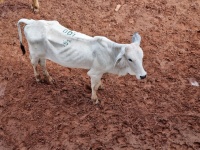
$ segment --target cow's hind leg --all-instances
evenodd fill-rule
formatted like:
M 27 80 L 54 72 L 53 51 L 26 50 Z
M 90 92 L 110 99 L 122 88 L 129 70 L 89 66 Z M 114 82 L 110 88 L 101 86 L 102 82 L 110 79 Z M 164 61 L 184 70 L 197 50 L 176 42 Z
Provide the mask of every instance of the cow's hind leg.
M 47 81 L 52 84 L 54 81 L 50 75 L 49 74 L 46 67 L 46 62 L 45 58 L 40 58 L 40 62 L 39 60 L 40 65 L 42 68 L 44 76 Z
M 40 82 L 40 76 L 37 70 L 37 66 L 39 61 L 39 58 L 33 58 L 29 57 L 31 58 L 31 63 L 33 67 L 34 72 L 34 76 L 35 76 L 37 82 Z

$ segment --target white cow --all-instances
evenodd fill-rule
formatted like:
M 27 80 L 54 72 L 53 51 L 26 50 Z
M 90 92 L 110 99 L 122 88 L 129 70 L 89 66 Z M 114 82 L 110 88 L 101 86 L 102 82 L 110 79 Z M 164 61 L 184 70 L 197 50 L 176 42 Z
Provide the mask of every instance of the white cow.
M 91 99 L 98 102 L 96 92 L 101 85 L 101 78 L 104 73 L 111 73 L 119 75 L 124 75 L 128 74 L 135 75 L 137 79 L 142 79 L 146 78 L 146 72 L 143 67 L 142 63 L 143 57 L 143 52 L 140 46 L 141 38 L 139 34 L 135 33 L 132 38 L 132 43 L 128 44 L 119 44 L 112 41 L 105 37 L 101 36 L 97 36 L 93 37 L 68 29 L 61 25 L 56 21 L 35 20 L 21 19 L 18 22 L 18 29 L 21 48 L 25 55 L 25 50 L 22 41 L 22 36 L 21 32 L 20 23 L 25 23 L 26 25 L 24 31 L 29 47 L 31 63 L 32 63 L 35 77 L 37 82 L 40 81 L 39 75 L 37 71 L 36 67 L 39 63 L 43 69 L 45 75 L 49 82 L 52 82 L 53 80 L 49 74 L 46 69 L 46 65 L 45 61 L 48 59 L 61 65 L 67 67 L 74 68 L 78 68 L 89 69 L 88 74 L 91 78 L 91 84 L 92 94 Z

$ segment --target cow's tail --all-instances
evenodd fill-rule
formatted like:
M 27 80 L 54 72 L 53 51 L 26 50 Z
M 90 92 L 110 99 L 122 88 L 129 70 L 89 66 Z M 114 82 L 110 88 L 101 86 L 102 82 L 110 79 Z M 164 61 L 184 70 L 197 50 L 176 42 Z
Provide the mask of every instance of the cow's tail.
M 20 23 L 25 23 L 27 25 L 32 23 L 33 21 L 34 20 L 24 19 L 20 19 L 17 24 L 19 37 L 20 42 L 20 46 L 23 54 L 24 55 L 26 51 L 25 52 L 25 47 L 24 47 L 22 39 L 22 35 L 21 30 Z

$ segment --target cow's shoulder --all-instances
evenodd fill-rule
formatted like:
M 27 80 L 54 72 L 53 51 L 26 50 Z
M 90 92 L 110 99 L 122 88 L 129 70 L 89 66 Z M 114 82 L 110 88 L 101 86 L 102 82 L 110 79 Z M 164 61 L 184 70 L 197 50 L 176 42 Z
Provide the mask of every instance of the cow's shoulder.
M 108 48 L 113 46 L 114 42 L 107 38 L 103 36 L 94 36 L 94 40 L 99 43 L 99 44 L 105 48 Z

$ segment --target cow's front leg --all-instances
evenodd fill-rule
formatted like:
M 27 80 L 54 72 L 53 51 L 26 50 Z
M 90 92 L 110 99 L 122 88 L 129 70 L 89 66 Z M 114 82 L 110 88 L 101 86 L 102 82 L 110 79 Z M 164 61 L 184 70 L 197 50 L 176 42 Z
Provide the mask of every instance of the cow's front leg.
M 98 74 L 98 75 L 91 74 L 91 72 L 88 72 L 88 74 L 91 78 L 91 85 L 92 93 L 91 100 L 94 101 L 97 105 L 98 101 L 99 103 L 97 95 L 97 91 L 101 83 L 101 80 L 102 74 Z
M 92 93 L 91 100 L 95 102 L 97 105 L 98 101 L 99 103 L 97 95 L 97 91 L 99 87 L 99 83 L 101 82 L 99 82 L 101 78 L 99 78 L 92 76 L 91 79 L 91 85 Z

